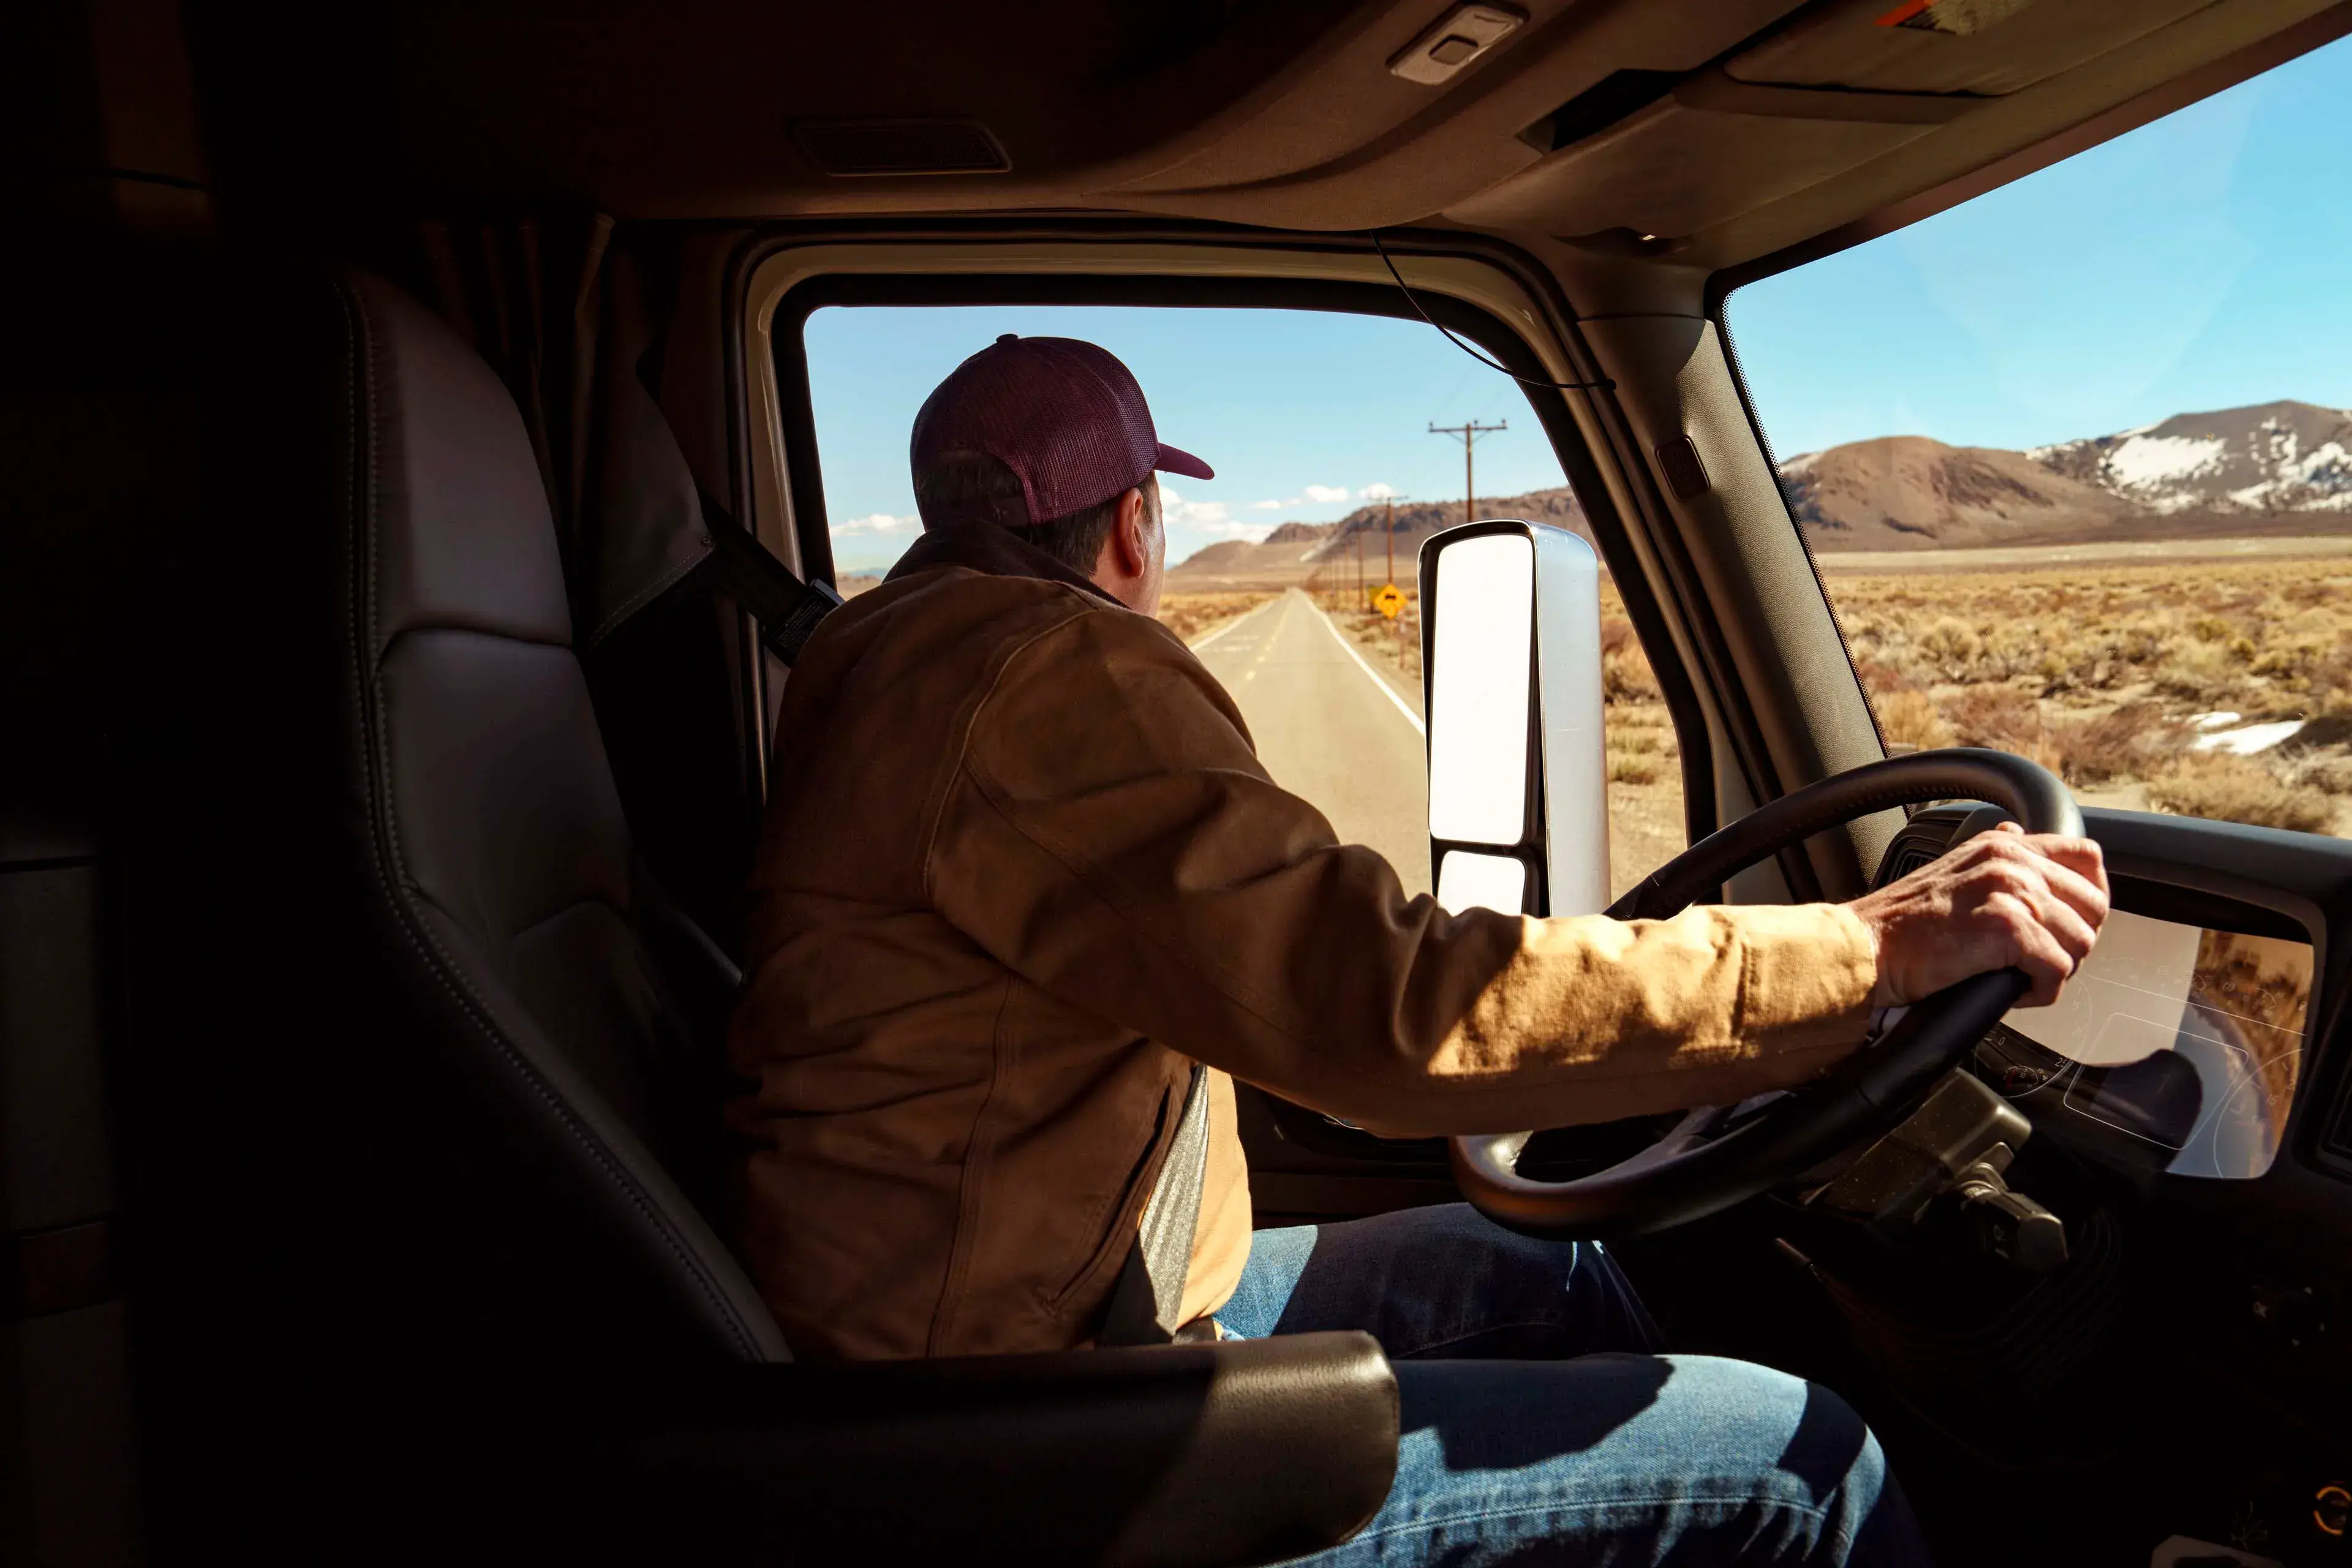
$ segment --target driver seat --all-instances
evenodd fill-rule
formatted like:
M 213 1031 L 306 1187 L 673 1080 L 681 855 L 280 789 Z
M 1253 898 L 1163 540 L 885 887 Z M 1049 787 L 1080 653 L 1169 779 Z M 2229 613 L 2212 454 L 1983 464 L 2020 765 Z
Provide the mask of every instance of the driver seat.
M 898 1557 L 918 1550 L 1026 1562 L 1250 1563 L 1286 1557 L 1342 1541 L 1381 1505 L 1392 1476 L 1397 1432 L 1395 1381 L 1375 1343 L 1356 1334 L 1004 1358 L 843 1366 L 800 1365 L 709 1216 L 720 1168 L 717 1037 L 736 977 L 727 960 L 668 906 L 637 864 L 572 635 L 562 563 L 539 468 L 507 388 L 434 314 L 382 279 L 349 269 L 286 286 L 290 357 L 258 355 L 259 374 L 283 382 L 240 430 L 247 458 L 271 466 L 276 583 L 263 612 L 302 640 L 248 637 L 250 725 L 268 734 L 278 795 L 252 809 L 273 837 L 271 897 L 303 911 L 295 969 L 334 1010 L 301 1091 L 352 1107 L 318 1157 L 339 1163 L 342 1197 L 320 1247 L 347 1254 L 349 1318 L 262 1358 L 356 1344 L 388 1369 L 356 1384 L 282 1363 L 269 1376 L 308 1386 L 293 1448 L 339 1455 L 338 1510 L 463 1507 L 496 1510 L 526 1535 L 550 1514 L 552 1488 L 583 1542 L 634 1540 L 662 1556 Z M 377 1480 L 341 1445 L 359 1440 L 387 1465 Z
M 716 948 L 693 942 L 638 864 L 572 638 L 563 571 L 539 467 L 504 384 L 436 317 L 383 280 L 347 272 L 334 283 L 345 322 L 338 371 L 352 409 L 333 534 L 347 570 L 349 761 L 362 816 L 364 886 L 401 982 L 442 1047 L 518 1124 L 558 1187 L 591 1211 L 617 1267 L 665 1304 L 677 1329 L 722 1355 L 759 1364 L 791 1359 L 754 1287 L 672 1173 L 709 1168 L 717 1129 L 709 1060 L 712 1006 L 690 1019 L 679 995 L 730 990 L 737 975 Z M 675 988 L 656 960 L 656 946 L 704 964 Z

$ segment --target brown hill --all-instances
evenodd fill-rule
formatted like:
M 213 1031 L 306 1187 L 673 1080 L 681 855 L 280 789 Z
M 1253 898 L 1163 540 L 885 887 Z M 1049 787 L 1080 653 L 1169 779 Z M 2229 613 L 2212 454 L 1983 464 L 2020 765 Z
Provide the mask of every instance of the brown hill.
M 1953 447 L 1922 437 L 1894 437 L 1853 443 L 1791 458 L 1780 472 L 1791 509 L 1817 550 L 1916 550 L 2022 543 L 2041 544 L 2335 533 L 2352 524 L 2352 413 L 2290 400 L 2178 416 L 2149 426 L 2021 451 Z
M 1309 563 L 1338 525 L 1285 522 L 1260 542 L 1229 539 L 1204 547 L 1169 571 L 1170 586 L 1182 591 L 1286 586 L 1304 584 L 1314 569 Z
M 2110 492 L 2053 471 L 2023 453 L 1991 448 L 1954 447 L 1924 437 L 1893 437 L 1852 443 L 1790 459 L 1780 471 L 1791 510 L 1817 549 L 1883 551 L 1994 545 L 2104 527 L 2126 511 L 2126 504 Z

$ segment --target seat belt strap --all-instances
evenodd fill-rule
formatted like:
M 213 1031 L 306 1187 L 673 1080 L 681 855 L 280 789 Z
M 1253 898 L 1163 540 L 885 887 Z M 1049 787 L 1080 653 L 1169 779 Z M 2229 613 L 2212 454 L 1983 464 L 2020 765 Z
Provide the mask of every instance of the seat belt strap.
M 828 584 L 802 581 L 706 493 L 700 503 L 712 546 L 705 564 L 720 587 L 751 615 L 760 626 L 762 645 L 786 666 L 793 665 L 818 625 L 845 601 Z
M 1175 1132 L 1143 1213 L 1136 1239 L 1116 1285 L 1097 1344 L 1106 1346 L 1171 1343 L 1187 1326 L 1180 1320 L 1204 1186 L 1210 1129 L 1206 1068 L 1195 1063 Z

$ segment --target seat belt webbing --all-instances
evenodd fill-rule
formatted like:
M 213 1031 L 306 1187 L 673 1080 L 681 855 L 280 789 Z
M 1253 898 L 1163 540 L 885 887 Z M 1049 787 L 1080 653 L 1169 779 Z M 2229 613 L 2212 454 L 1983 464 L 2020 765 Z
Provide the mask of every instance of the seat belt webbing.
M 827 584 L 803 582 L 706 493 L 699 498 L 712 547 L 706 564 L 721 587 L 753 616 L 760 626 L 763 646 L 787 666 L 793 664 L 819 623 L 844 601 Z

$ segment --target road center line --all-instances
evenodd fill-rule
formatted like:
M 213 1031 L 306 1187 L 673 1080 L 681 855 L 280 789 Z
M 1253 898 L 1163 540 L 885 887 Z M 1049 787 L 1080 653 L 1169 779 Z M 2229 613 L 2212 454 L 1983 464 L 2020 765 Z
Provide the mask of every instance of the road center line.
M 1244 623 L 1256 617 L 1272 605 L 1270 601 L 1268 605 L 1259 606 L 1213 630 L 1197 641 L 1187 646 L 1196 653 Z
M 1427 731 L 1423 719 L 1412 710 L 1388 681 L 1370 667 L 1347 637 L 1319 606 L 1307 600 L 1309 607 L 1341 647 L 1379 689 L 1425 739 Z

